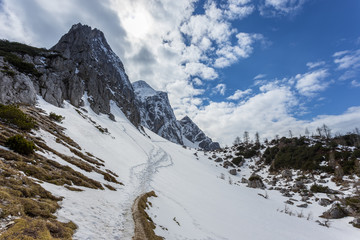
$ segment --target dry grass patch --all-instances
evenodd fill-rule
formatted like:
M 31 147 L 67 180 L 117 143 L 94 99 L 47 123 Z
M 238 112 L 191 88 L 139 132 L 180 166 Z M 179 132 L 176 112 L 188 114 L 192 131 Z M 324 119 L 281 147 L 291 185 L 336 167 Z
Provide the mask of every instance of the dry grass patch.
M 133 217 L 135 224 L 135 235 L 132 240 L 161 240 L 165 238 L 156 235 L 154 231 L 155 227 L 155 225 L 152 220 L 146 212 L 145 209 L 149 208 L 148 207 L 148 198 L 151 197 L 157 197 L 154 191 L 151 191 L 137 198 L 135 201 L 132 209 Z

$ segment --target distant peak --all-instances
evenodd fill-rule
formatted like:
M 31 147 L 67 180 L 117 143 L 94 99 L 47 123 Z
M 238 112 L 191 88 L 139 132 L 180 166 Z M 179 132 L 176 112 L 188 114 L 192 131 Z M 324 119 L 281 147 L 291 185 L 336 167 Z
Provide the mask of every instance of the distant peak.
M 143 88 L 150 89 L 154 91 L 155 91 L 148 83 L 143 80 L 138 80 L 140 81 L 133 82 L 132 84 L 134 88 L 138 89 Z
M 191 122 L 192 123 L 193 122 L 187 115 L 180 120 L 182 122 Z

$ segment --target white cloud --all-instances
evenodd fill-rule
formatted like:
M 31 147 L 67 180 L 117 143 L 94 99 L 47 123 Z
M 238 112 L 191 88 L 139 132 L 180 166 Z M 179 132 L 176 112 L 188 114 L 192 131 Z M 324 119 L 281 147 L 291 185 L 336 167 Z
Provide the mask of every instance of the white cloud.
M 335 59 L 334 60 L 334 64 L 335 62 L 338 66 L 339 71 L 340 70 L 352 68 L 353 69 L 355 69 L 360 67 L 360 49 L 353 51 L 346 51 L 338 52 L 333 55 Z
M 261 15 L 266 16 L 288 15 L 292 15 L 297 13 L 298 11 L 302 9 L 302 7 L 307 0 L 265 0 L 259 7 L 260 13 Z
M 224 84 L 218 84 L 213 90 L 213 92 L 214 94 L 219 93 L 220 95 L 224 95 L 226 90 L 226 85 Z
M 327 70 L 325 69 L 321 69 L 319 70 L 303 74 L 299 74 L 295 77 L 296 81 L 297 79 L 296 88 L 299 92 L 301 94 L 305 96 L 310 97 L 315 95 L 319 92 L 325 90 L 329 84 L 329 82 L 322 81 L 329 75 L 329 74 Z
M 243 97 L 250 94 L 251 92 L 252 94 L 252 89 L 248 89 L 243 91 L 241 90 L 236 90 L 235 93 L 227 98 L 229 100 L 238 100 Z
M 354 80 L 351 82 L 351 85 L 354 87 L 360 87 L 360 83 L 358 81 Z
M 259 74 L 255 76 L 254 79 L 255 80 L 257 80 L 265 78 L 267 75 L 265 74 Z
M 295 94 L 289 87 L 277 85 L 278 87 L 263 93 L 257 94 L 248 99 L 237 104 L 229 102 L 210 102 L 210 104 L 193 112 L 190 115 L 199 126 L 210 136 L 216 136 L 215 140 L 219 141 L 223 144 L 231 144 L 236 136 L 242 136 L 244 131 L 249 131 L 251 137 L 254 139 L 255 132 L 259 132 L 261 139 L 268 138 L 272 139 L 276 135 L 287 136 L 290 129 L 294 135 L 304 135 L 305 128 L 308 128 L 310 132 L 315 132 L 317 127 L 326 124 L 331 128 L 333 133 L 345 133 L 352 130 L 356 127 L 360 127 L 360 107 L 353 107 L 341 114 L 337 115 L 321 115 L 309 120 L 300 120 L 292 116 L 293 109 L 301 108 L 302 107 Z
M 310 69 L 311 69 L 323 66 L 326 64 L 325 61 L 320 61 L 316 62 L 309 62 L 305 65 Z

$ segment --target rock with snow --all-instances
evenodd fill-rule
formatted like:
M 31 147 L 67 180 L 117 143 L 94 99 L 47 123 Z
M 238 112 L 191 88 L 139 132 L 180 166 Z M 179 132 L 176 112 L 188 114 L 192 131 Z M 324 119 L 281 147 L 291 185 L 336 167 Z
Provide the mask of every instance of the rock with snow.
M 205 134 L 188 116 L 185 116 L 184 118 L 179 121 L 181 128 L 183 136 L 189 141 L 196 144 L 200 148 L 204 149 L 205 150 L 213 150 L 221 148 L 218 142 L 214 142 L 207 136 Z
M 259 188 L 264 189 L 266 188 L 263 182 L 261 177 L 260 176 L 255 174 L 256 175 L 252 175 L 248 180 L 248 187 L 253 188 Z
M 125 72 L 124 66 L 118 56 L 112 50 L 101 31 L 79 23 L 80 24 L 73 25 L 69 32 L 63 36 L 55 46 L 51 50 L 58 52 L 63 56 L 54 59 L 50 66 L 63 71 L 71 72 L 70 76 L 64 76 L 60 79 L 52 73 L 45 72 L 40 82 L 44 84 L 51 82 L 57 83 L 60 80 L 63 85 L 61 97 L 70 101 L 73 105 L 77 106 L 81 104 L 81 99 L 84 93 L 87 92 L 89 102 L 94 112 L 110 114 L 110 101 L 114 101 L 136 127 L 140 121 L 138 108 L 135 103 L 135 95 L 131 84 Z M 45 100 L 49 99 L 49 91 L 55 88 L 49 88 L 44 91 L 40 91 Z M 68 66 L 70 62 L 73 66 Z
M 181 127 L 176 119 L 172 108 L 169 101 L 168 96 L 166 92 L 158 91 L 155 90 L 149 85 L 144 81 L 138 81 L 133 83 L 134 91 L 135 89 L 136 103 L 140 112 L 141 125 L 147 128 L 168 140 L 175 143 L 183 145 L 182 137 L 181 132 Z
M 230 172 L 229 173 L 232 175 L 237 175 L 237 170 L 236 169 L 232 169 L 228 171 Z
M 337 219 L 342 218 L 347 216 L 347 213 L 343 207 L 341 207 L 338 203 L 334 203 L 331 208 L 325 212 L 323 213 L 322 217 L 332 219 Z
M 101 113 L 111 116 L 110 111 L 111 100 L 117 105 L 134 125 L 138 126 L 140 121 L 140 117 L 138 109 L 135 103 L 135 95 L 131 84 L 126 74 L 122 63 L 118 56 L 113 52 L 101 31 L 79 23 L 72 26 L 68 33 L 61 37 L 58 43 L 48 51 L 39 52 L 37 56 L 30 56 L 27 54 L 15 53 L 26 62 L 34 65 L 39 74 L 23 74 L 16 70 L 9 69 L 15 73 L 12 77 L 4 73 L 0 76 L 1 86 L 0 102 L 5 103 L 15 103 L 19 102 L 33 105 L 36 101 L 36 94 L 40 95 L 48 102 L 56 106 L 61 107 L 64 100 L 68 100 L 72 105 L 78 107 L 83 105 L 83 96 L 87 96 L 87 98 L 93 111 L 98 114 Z M 0 65 L 8 64 L 1 57 Z
M 292 171 L 288 169 L 286 169 L 281 172 L 283 178 L 290 179 L 292 178 Z
M 331 204 L 331 201 L 329 199 L 325 198 L 322 198 L 318 201 L 319 205 L 320 205 L 325 207 Z

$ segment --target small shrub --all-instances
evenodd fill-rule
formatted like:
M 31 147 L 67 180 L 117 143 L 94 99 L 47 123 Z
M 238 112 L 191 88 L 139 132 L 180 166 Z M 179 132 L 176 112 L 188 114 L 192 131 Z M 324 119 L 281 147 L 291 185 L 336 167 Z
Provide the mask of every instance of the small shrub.
M 19 135 L 15 135 L 15 136 L 8 138 L 5 144 L 11 149 L 16 152 L 20 154 L 28 155 L 33 153 L 35 148 L 34 142 L 26 140 L 23 136 Z
M 57 122 L 61 122 L 64 118 L 63 116 L 59 115 L 55 114 L 57 113 L 51 112 L 49 115 L 50 119 L 51 119 Z
M 1 72 L 11 77 L 14 77 L 15 76 L 15 72 L 10 70 L 1 70 Z
M 310 190 L 315 193 L 329 193 L 330 191 L 330 189 L 326 186 L 315 184 L 311 186 Z
M 260 176 L 256 175 L 252 175 L 249 179 L 249 181 L 251 181 L 262 180 Z
M 35 128 L 35 124 L 34 120 L 20 110 L 17 106 L 11 105 L 4 105 L 0 104 L 0 120 L 1 120 L 7 123 L 16 125 L 18 127 L 23 130 L 30 130 L 33 128 Z

